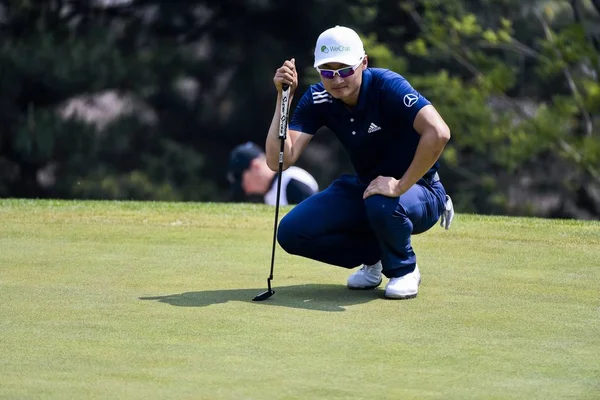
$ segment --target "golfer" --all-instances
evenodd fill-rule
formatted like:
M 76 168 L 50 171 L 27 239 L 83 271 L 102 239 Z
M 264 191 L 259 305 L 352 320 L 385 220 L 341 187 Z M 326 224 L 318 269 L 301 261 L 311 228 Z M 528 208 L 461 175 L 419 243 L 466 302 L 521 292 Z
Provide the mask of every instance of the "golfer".
M 245 200 L 253 198 L 259 199 L 267 205 L 276 205 L 278 175 L 267 166 L 264 151 L 252 142 L 246 142 L 235 147 L 230 154 L 227 178 L 231 185 L 234 200 Z M 297 204 L 318 192 L 318 184 L 313 176 L 305 170 L 298 167 L 291 167 L 282 173 L 280 204 L 285 205 Z
M 290 211 L 280 222 L 277 239 L 282 248 L 289 253 L 350 269 L 363 265 L 361 269 L 350 276 L 346 285 L 351 289 L 373 289 L 381 284 L 383 275 L 390 279 L 384 291 L 387 298 L 405 299 L 417 296 L 421 277 L 415 253 L 411 244 L 411 235 L 426 232 L 442 217 L 442 226 L 449 228 L 453 215 L 452 204 L 438 176 L 438 159 L 450 137 L 450 130 L 435 108 L 400 75 L 389 70 L 369 67 L 362 41 L 356 32 L 346 27 L 337 26 L 323 32 L 317 39 L 314 55 L 314 66 L 320 75 L 321 82 L 310 87 L 298 102 L 290 122 L 284 150 L 284 168 L 294 165 L 319 128 L 325 126 L 335 133 L 347 152 L 357 174 L 341 176 L 323 191 L 309 198 Z M 279 147 L 278 128 L 280 110 L 276 109 L 266 140 L 267 165 L 274 171 L 278 168 Z M 283 84 L 289 85 L 291 97 L 299 82 L 294 59 L 289 59 L 277 70 L 273 80 L 280 98 Z

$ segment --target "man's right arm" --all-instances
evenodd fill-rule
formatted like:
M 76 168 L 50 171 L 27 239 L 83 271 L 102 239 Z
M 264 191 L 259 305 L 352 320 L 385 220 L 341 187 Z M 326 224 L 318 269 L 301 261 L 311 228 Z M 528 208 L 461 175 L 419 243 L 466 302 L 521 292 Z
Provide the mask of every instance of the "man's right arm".
M 274 115 L 270 126 L 265 145 L 266 159 L 267 164 L 271 170 L 277 171 L 279 166 L 279 156 L 281 145 L 281 141 L 279 138 L 279 126 L 281 115 L 281 111 L 280 107 L 282 95 L 282 86 L 286 85 L 290 86 L 290 98 L 288 102 L 288 108 L 291 105 L 294 93 L 298 85 L 298 77 L 295 65 L 295 58 L 290 60 L 286 60 L 282 66 L 278 68 L 273 79 L 278 95 Z M 315 124 L 311 121 L 310 114 L 310 108 L 312 101 L 312 97 L 309 98 L 305 95 L 300 101 L 295 113 L 294 118 L 296 122 L 302 120 L 306 122 L 294 125 L 302 127 L 302 129 L 288 129 L 287 135 L 284 145 L 283 170 L 295 164 L 315 132 L 308 131 Z

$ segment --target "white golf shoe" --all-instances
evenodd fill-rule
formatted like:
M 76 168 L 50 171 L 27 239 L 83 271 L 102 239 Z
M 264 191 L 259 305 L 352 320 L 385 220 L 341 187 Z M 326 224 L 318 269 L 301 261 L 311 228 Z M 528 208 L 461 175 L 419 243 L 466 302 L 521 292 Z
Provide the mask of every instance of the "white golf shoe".
M 416 297 L 421 279 L 421 275 L 418 266 L 416 266 L 414 271 L 401 277 L 391 278 L 386 286 L 385 293 L 385 298 L 398 299 L 407 299 Z
M 354 290 L 365 289 L 373 289 L 377 287 L 381 284 L 382 280 L 382 267 L 381 260 L 375 264 L 370 266 L 365 264 L 356 272 L 349 277 L 347 281 L 347 287 Z

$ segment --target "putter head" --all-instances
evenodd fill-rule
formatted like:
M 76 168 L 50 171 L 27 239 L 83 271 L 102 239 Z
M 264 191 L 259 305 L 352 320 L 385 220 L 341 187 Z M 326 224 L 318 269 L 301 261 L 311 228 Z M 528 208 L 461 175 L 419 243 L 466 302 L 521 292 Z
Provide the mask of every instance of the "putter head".
M 275 293 L 274 290 L 268 290 L 264 292 L 259 294 L 252 299 L 254 301 L 263 301 L 269 298 Z

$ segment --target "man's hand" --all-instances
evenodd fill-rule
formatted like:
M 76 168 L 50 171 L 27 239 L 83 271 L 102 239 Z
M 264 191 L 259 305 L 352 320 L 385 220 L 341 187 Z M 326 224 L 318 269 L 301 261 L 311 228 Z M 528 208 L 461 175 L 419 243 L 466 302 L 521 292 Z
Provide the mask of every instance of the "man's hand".
M 278 68 L 275 74 L 273 81 L 275 85 L 278 92 L 282 91 L 282 85 L 285 84 L 290 86 L 290 94 L 292 95 L 295 91 L 298 85 L 298 75 L 295 66 L 295 59 L 293 58 L 289 60 L 286 60 L 282 66 Z
M 379 176 L 371 182 L 363 194 L 363 200 L 370 196 L 377 194 L 383 195 L 389 197 L 398 197 L 404 193 L 408 189 L 403 189 L 400 183 L 400 181 L 392 177 L 387 177 Z
M 449 229 L 451 224 L 454 217 L 454 214 L 453 203 L 450 197 L 451 196 L 446 195 L 446 199 L 445 208 L 442 214 L 440 221 L 440 226 L 445 228 L 447 230 Z

